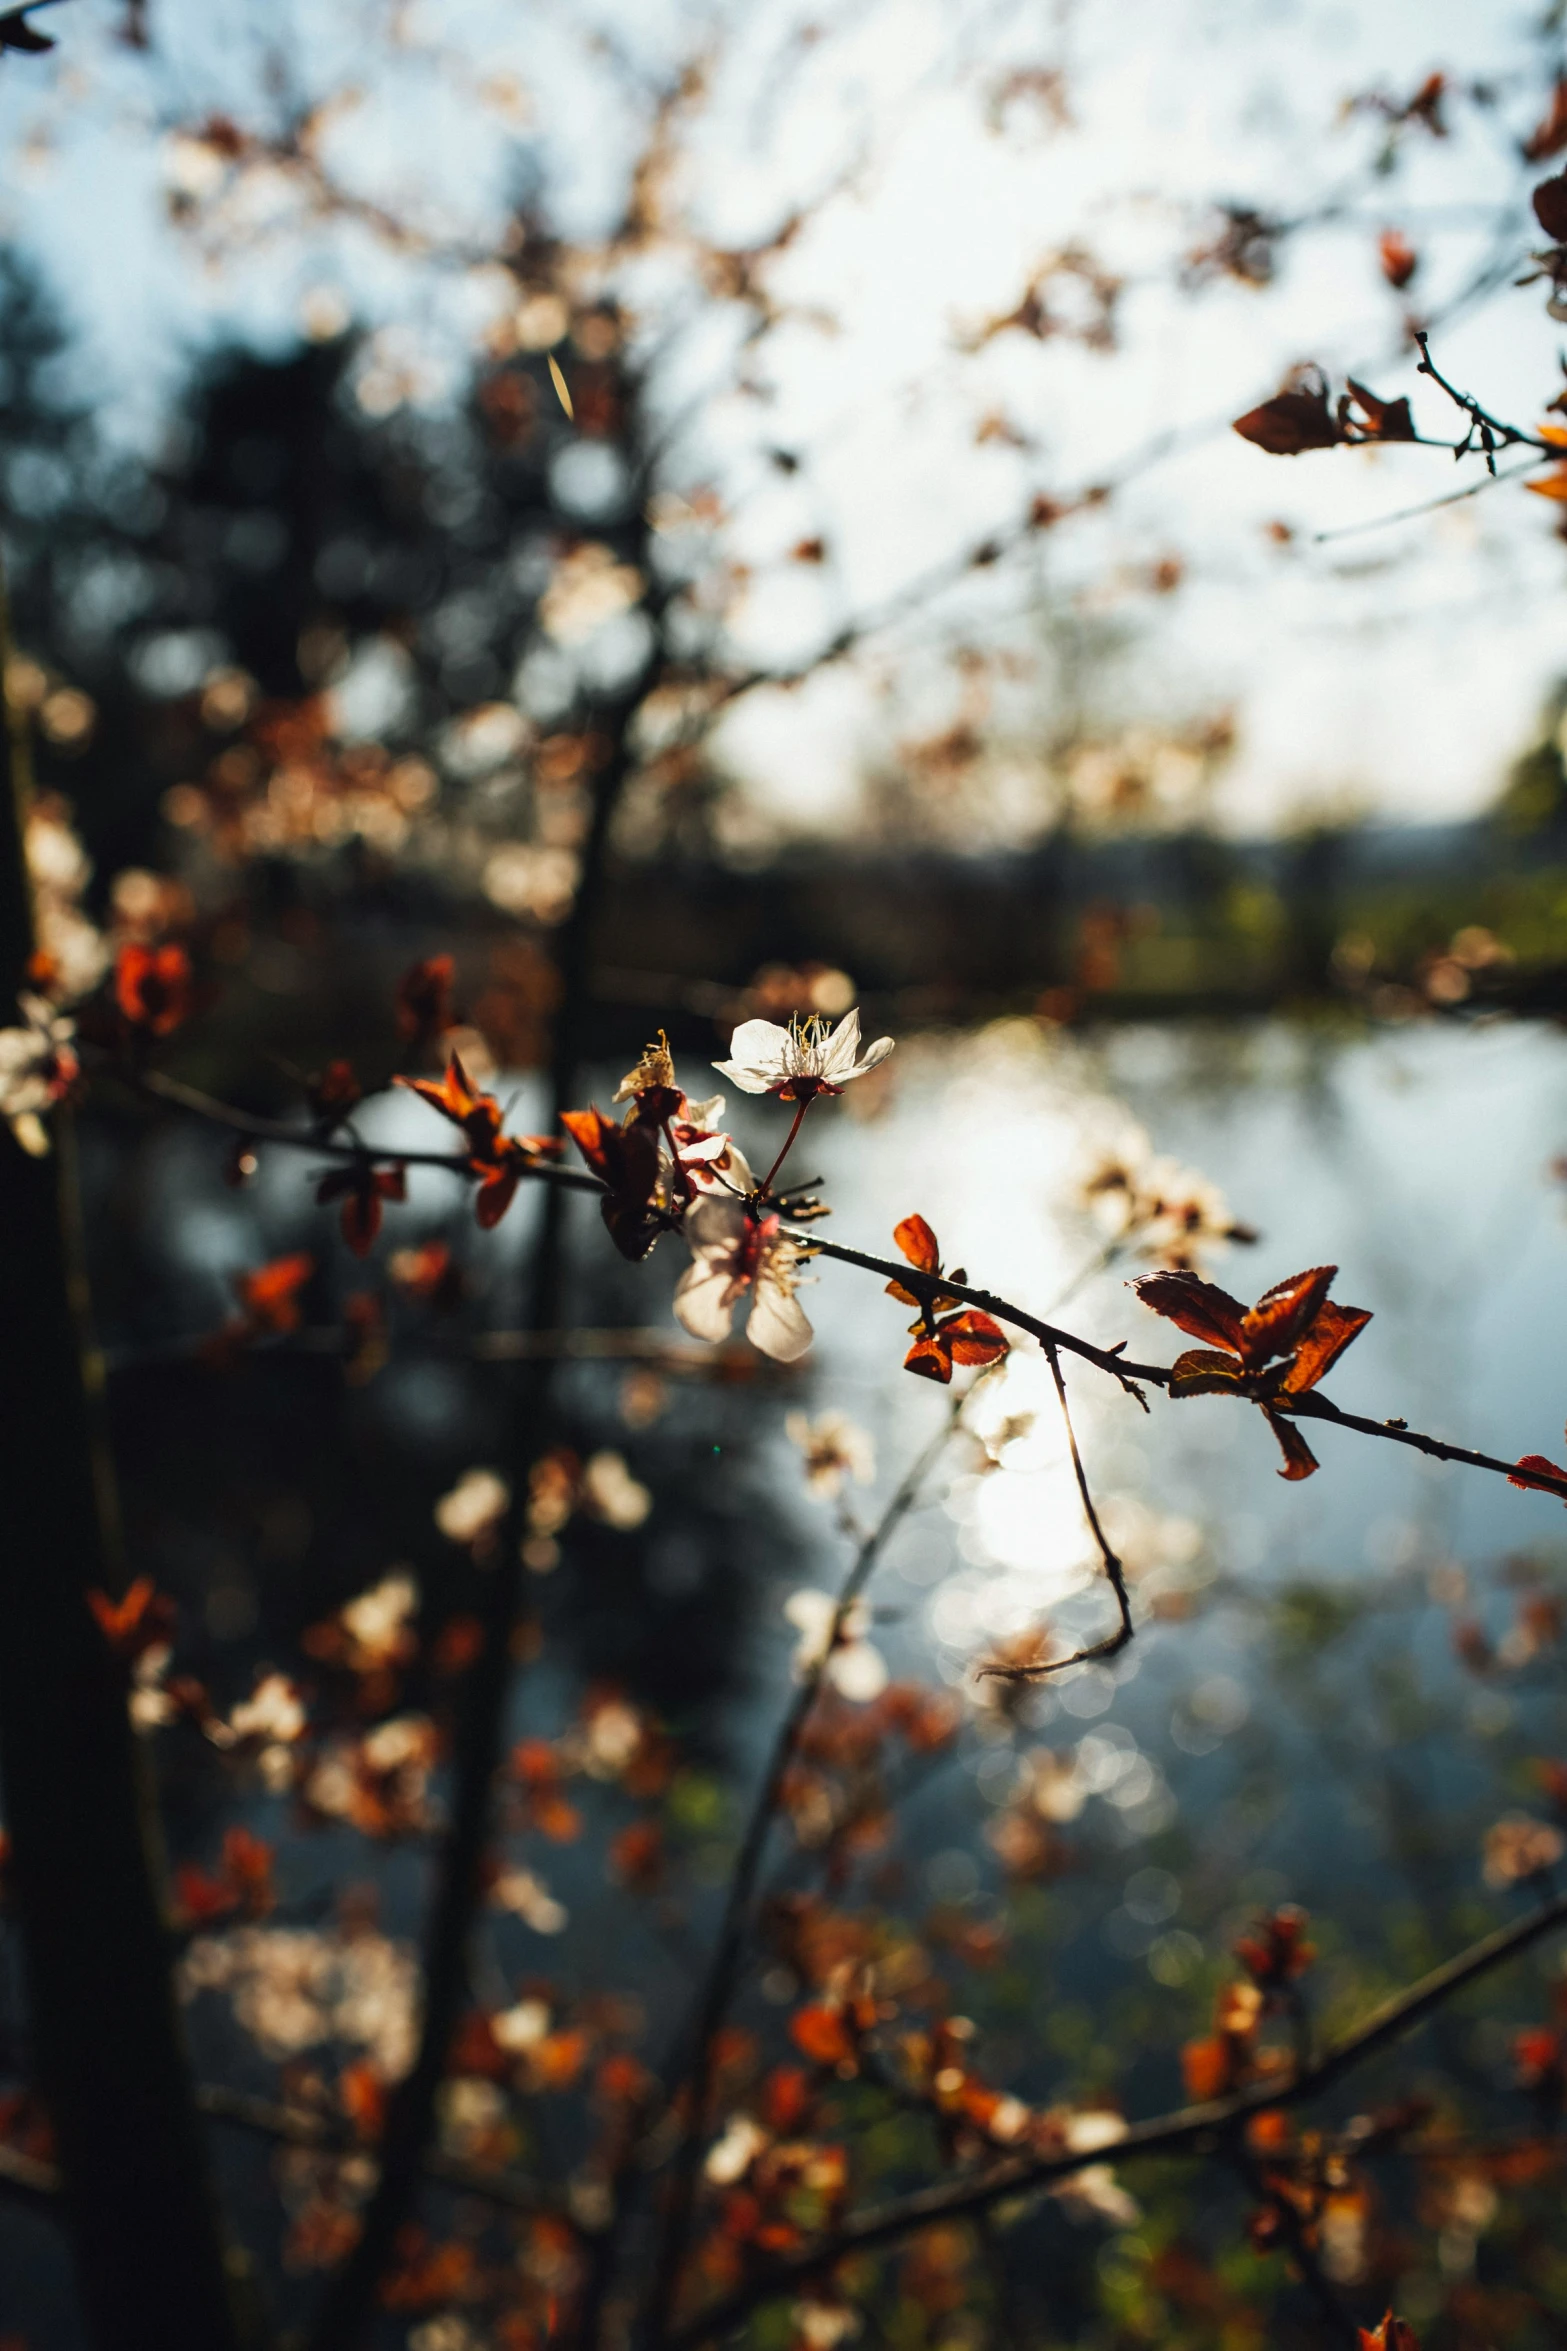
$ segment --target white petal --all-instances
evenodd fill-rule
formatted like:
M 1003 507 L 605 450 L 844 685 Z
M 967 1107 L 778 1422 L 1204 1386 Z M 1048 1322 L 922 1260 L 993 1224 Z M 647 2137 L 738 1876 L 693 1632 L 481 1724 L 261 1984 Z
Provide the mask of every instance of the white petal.
M 711 1065 L 743 1092 L 754 1095 L 767 1093 L 777 1079 L 777 1072 L 743 1067 L 732 1061 L 716 1061 Z
M 736 1251 L 744 1233 L 745 1213 L 740 1201 L 726 1194 L 716 1193 L 700 1197 L 688 1211 L 682 1226 L 683 1236 L 697 1258 L 711 1258 L 720 1254 L 727 1256 Z
M 685 1123 L 702 1130 L 716 1130 L 724 1109 L 725 1098 L 720 1092 L 699 1103 L 688 1099 L 682 1116 Z
M 714 1344 L 729 1336 L 736 1290 L 725 1264 L 707 1259 L 696 1259 L 678 1283 L 672 1306 L 677 1320 L 694 1338 Z
M 888 1668 L 880 1653 L 869 1643 L 855 1642 L 836 1651 L 827 1663 L 827 1677 L 844 1697 L 856 1703 L 868 1703 L 882 1694 L 889 1682 Z
M 793 1362 L 807 1351 L 814 1335 L 809 1321 L 794 1295 L 764 1275 L 758 1283 L 756 1297 L 747 1325 L 747 1337 L 759 1351 L 780 1362 Z
M 802 1588 L 789 1595 L 784 1604 L 783 1610 L 786 1620 L 816 1645 L 816 1654 L 821 1653 L 836 1612 L 836 1604 L 831 1595 L 816 1588 Z
M 852 1072 L 859 1045 L 859 1011 L 856 1007 L 848 1012 L 819 1049 L 818 1072 L 830 1082 L 835 1082 Z
M 868 1046 L 852 1074 L 857 1075 L 865 1074 L 885 1060 L 894 1048 L 895 1040 L 890 1037 L 882 1037 Z
M 732 1034 L 729 1059 L 712 1065 L 748 1093 L 764 1093 L 787 1072 L 790 1065 L 791 1038 L 787 1029 L 758 1018 L 740 1024 Z

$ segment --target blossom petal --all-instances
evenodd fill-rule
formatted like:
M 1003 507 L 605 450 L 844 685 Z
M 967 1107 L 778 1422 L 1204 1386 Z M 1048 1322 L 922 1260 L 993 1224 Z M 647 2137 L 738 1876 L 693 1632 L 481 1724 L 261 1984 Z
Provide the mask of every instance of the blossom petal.
M 678 1282 L 673 1302 L 674 1316 L 693 1337 L 712 1344 L 729 1336 L 735 1300 L 741 1293 L 723 1260 L 699 1256 Z
M 886 1663 L 878 1650 L 868 1642 L 852 1642 L 835 1651 L 827 1663 L 826 1676 L 842 1697 L 856 1703 L 868 1703 L 880 1696 L 887 1687 L 890 1677 Z
M 764 1270 L 758 1284 L 756 1297 L 747 1325 L 747 1338 L 759 1351 L 780 1362 L 792 1362 L 805 1353 L 813 1341 L 813 1328 L 793 1293 L 777 1280 L 769 1280 Z
M 817 1058 L 818 1073 L 828 1081 L 837 1082 L 853 1073 L 860 1042 L 859 1012 L 857 1007 L 849 1011 L 821 1043 Z
M 866 1074 L 887 1058 L 894 1049 L 896 1040 L 889 1036 L 883 1036 L 867 1046 L 857 1065 L 850 1074 L 856 1076 Z
M 787 1029 L 758 1018 L 740 1024 L 732 1034 L 729 1061 L 715 1061 L 712 1066 L 749 1094 L 765 1093 L 789 1072 L 792 1039 Z
M 681 1230 L 696 1259 L 709 1259 L 735 1251 L 743 1237 L 746 1219 L 742 1202 L 726 1193 L 703 1194 L 688 1210 Z

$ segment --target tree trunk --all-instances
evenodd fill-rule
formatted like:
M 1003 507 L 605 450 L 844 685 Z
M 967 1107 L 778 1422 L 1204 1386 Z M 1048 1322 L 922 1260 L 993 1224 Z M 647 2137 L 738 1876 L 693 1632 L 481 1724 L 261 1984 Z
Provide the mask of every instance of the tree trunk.
M 90 1589 L 120 1589 L 111 1472 L 101 1427 L 102 1371 L 87 1343 L 69 1118 L 57 1113 L 53 1151 L 31 1158 L 0 1122 L 0 1775 L 25 1969 L 34 2075 L 53 2122 L 90 2335 L 106 2351 L 231 2351 L 237 2340 L 231 2289 L 173 1993 L 149 1773 L 128 1720 L 125 1678 L 86 1602 Z M 11 1021 L 31 949 L 32 915 L 22 844 L 27 779 L 25 738 L 10 722 L 0 727 L 0 1025 Z M 0 664 L 8 649 L 0 607 Z

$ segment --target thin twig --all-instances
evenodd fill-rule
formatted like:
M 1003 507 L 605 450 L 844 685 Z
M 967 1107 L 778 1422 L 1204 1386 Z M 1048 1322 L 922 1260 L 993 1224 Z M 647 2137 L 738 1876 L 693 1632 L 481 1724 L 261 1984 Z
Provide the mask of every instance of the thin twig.
M 989 1292 L 942 1275 L 927 1277 L 908 1265 L 823 1239 L 815 1228 L 786 1228 L 808 1253 L 844 1263 L 896 1282 L 931 1304 L 939 1295 L 974 1305 L 1051 1346 L 1090 1363 L 1114 1379 L 1141 1404 L 1143 1385 L 1169 1388 L 1171 1368 L 1127 1358 L 1123 1342 L 1106 1350 Z M 158 1073 L 144 1073 L 136 1082 L 139 1087 L 209 1120 L 262 1139 L 358 1160 L 373 1158 L 383 1164 L 430 1165 L 468 1176 L 471 1162 L 457 1156 L 321 1142 L 311 1132 L 244 1113 Z M 1397 1421 L 1377 1421 L 1341 1410 L 1317 1391 L 1269 1399 L 1272 1411 L 1322 1421 L 1417 1450 L 1428 1457 L 1481 1469 L 1512 1479 L 1518 1463 L 1432 1437 Z M 555 1188 L 602 1194 L 606 1186 L 591 1172 L 535 1163 L 521 1170 Z M 1550 1485 L 1542 1474 L 1534 1480 L 1541 1490 L 1559 1492 L 1567 1502 L 1567 1478 Z
M 1027 1312 L 992 1293 L 955 1281 L 944 1273 L 939 1279 L 921 1274 L 905 1263 L 885 1259 L 822 1239 L 814 1230 L 802 1230 L 793 1236 L 813 1252 L 898 1282 L 913 1292 L 949 1296 L 978 1307 L 1049 1345 L 1095 1365 L 1141 1401 L 1139 1389 L 1144 1384 L 1168 1389 L 1172 1377 L 1171 1368 L 1127 1358 L 1122 1344 L 1107 1350 Z M 1473 1467 L 1513 1479 L 1518 1463 L 1438 1439 L 1396 1421 L 1378 1421 L 1341 1410 L 1316 1390 L 1269 1400 L 1273 1410 L 1293 1417 L 1318 1420 L 1419 1451 L 1429 1457 Z M 1538 1480 L 1539 1489 L 1558 1493 L 1567 1501 L 1567 1476 L 1549 1486 L 1542 1472 Z
M 862 1541 L 840 1591 L 821 1654 L 805 1671 L 778 1733 L 753 1805 L 728 1889 L 723 1915 L 689 2035 L 690 2057 L 678 2068 L 668 2106 L 683 2092 L 687 2102 L 647 2309 L 648 2340 L 661 2341 L 673 2305 L 694 2207 L 697 2166 L 711 2094 L 714 2045 L 733 1996 L 748 1935 L 757 1880 L 780 1803 L 782 1787 L 849 1616 L 893 1532 L 918 1502 L 924 1481 L 957 1428 L 971 1389 L 955 1400 L 940 1429 L 910 1467 L 873 1530 Z
M 1044 1348 L 1057 1392 L 1082 1505 L 1117 1604 L 1119 1622 L 1110 1634 L 1063 1657 L 1037 1663 L 1014 1665 L 995 1663 L 980 1668 L 980 1677 L 1020 1681 L 1037 1681 L 1076 1665 L 1106 1659 L 1119 1653 L 1134 1638 L 1134 1627 L 1123 1565 L 1106 1536 L 1093 1499 L 1072 1420 L 1057 1346 L 1048 1342 Z
M 1338 2341 L 1357 2351 L 1361 2331 L 1326 2274 L 1301 2216 L 1287 2197 L 1271 2193 L 1260 2168 L 1247 2150 L 1243 2138 L 1238 2133 L 1229 2151 L 1238 2176 L 1251 2195 L 1275 2215 L 1281 2233 L 1306 2288 Z
M 1505 483 L 1522 479 L 1548 461 L 1544 458 L 1536 457 L 1504 472 L 1489 474 L 1463 488 L 1375 518 L 1313 534 L 1312 543 L 1316 545 L 1331 543 L 1414 519 L 1475 497 Z
M 1257 2113 L 1314 2099 L 1425 2019 L 1457 1994 L 1567 1921 L 1567 1898 L 1559 1894 L 1511 1925 L 1497 1930 L 1376 2008 L 1362 2025 L 1326 2052 L 1313 2067 L 1283 2081 L 1272 2080 L 1232 2095 L 1133 2125 L 1111 2146 L 1044 2156 L 1021 2155 L 974 2178 L 938 2184 L 855 2216 L 820 2242 L 777 2261 L 667 2335 L 661 2351 L 688 2351 L 734 2329 L 756 2308 L 789 2292 L 847 2257 L 902 2240 L 936 2222 L 973 2216 L 1011 2198 L 1043 2190 L 1099 2161 L 1214 2153 L 1236 2126 Z
M 116 1064 L 114 1074 L 134 1092 L 169 1103 L 235 1133 L 255 1140 L 305 1150 L 326 1158 L 387 1166 L 436 1168 L 471 1179 L 474 1166 L 469 1156 L 339 1140 L 319 1127 L 303 1128 L 286 1121 L 244 1111 L 156 1070 L 132 1072 Z M 602 1191 L 600 1181 L 589 1172 L 540 1161 L 524 1163 L 520 1175 L 577 1190 Z

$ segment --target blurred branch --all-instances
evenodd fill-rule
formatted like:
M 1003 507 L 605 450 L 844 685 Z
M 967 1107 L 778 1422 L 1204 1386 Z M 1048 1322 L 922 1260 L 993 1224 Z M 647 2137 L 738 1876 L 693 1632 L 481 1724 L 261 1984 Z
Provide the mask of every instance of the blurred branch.
M 688 2351 L 734 2329 L 759 2306 L 790 2292 L 846 2258 L 901 2240 L 936 2222 L 976 2216 L 1014 2198 L 1043 2190 L 1095 2163 L 1170 2155 L 1208 2156 L 1220 2150 L 1226 2135 L 1257 2113 L 1305 2102 L 1320 2095 L 1471 1985 L 1567 1922 L 1567 1895 L 1555 1896 L 1509 1927 L 1499 1929 L 1374 2010 L 1361 2026 L 1323 2054 L 1316 2064 L 1284 2081 L 1271 2080 L 1230 2097 L 1194 2106 L 1130 2127 L 1112 2144 L 1042 2157 L 1019 2156 L 976 2177 L 927 2188 L 851 2219 L 819 2243 L 772 2263 L 765 2271 L 666 2334 L 660 2351 Z
M 694 2209 L 697 2170 L 711 2096 L 714 2047 L 734 1994 L 749 1931 L 756 1887 L 786 1777 L 850 1615 L 893 1533 L 919 1501 L 925 1480 L 957 1430 L 972 1388 L 952 1401 L 941 1426 L 906 1473 L 873 1529 L 862 1540 L 842 1586 L 819 1655 L 804 1669 L 798 1689 L 780 1727 L 753 1804 L 726 1895 L 724 1911 L 690 2031 L 690 2056 L 676 2071 L 664 2108 L 668 2113 L 684 2098 L 685 2110 L 646 2311 L 647 2340 L 662 2341 L 675 2300 Z
M 423 2014 L 415 2062 L 393 2093 L 381 2149 L 381 2172 L 352 2252 L 326 2286 L 311 2332 L 312 2351 L 353 2351 L 374 2325 L 377 2290 L 419 2193 L 427 2149 L 436 2135 L 438 2095 L 469 1986 L 470 1945 L 482 1903 L 493 1786 L 504 1751 L 514 1634 L 523 1599 L 522 1534 L 531 1467 L 547 1446 L 556 1357 L 548 1355 L 521 1364 L 511 1414 L 511 1503 L 485 1593 L 483 1649 L 472 1667 L 458 1723 L 449 1822 L 439 1859 L 423 1954 Z M 572 1099 L 589 1002 L 591 959 L 610 829 L 622 791 L 634 768 L 629 732 L 661 653 L 665 598 L 655 582 L 647 598 L 650 646 L 635 676 L 594 712 L 613 748 L 596 785 L 577 894 L 558 938 L 559 1007 L 553 1035 L 551 1132 Z M 568 1189 L 598 1188 L 582 1178 L 547 1186 L 540 1234 L 526 1276 L 523 1327 L 531 1333 L 554 1333 L 564 1323 L 565 1209 Z M 631 559 L 644 578 L 651 578 L 645 503 L 640 502 Z

